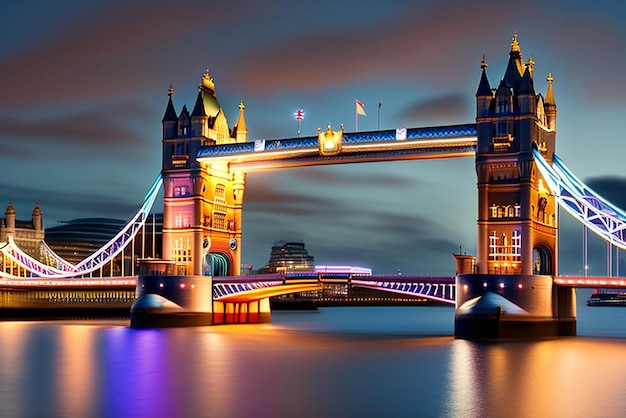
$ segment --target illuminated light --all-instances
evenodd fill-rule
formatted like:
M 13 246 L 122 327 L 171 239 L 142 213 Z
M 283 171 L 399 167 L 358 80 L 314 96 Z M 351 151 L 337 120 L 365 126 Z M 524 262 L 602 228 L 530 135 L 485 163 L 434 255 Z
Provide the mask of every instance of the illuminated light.
M 180 286 L 181 289 L 184 289 L 185 288 L 185 284 L 183 283 L 181 283 Z
M 463 290 L 466 291 L 468 290 L 468 285 L 466 284 L 464 285 L 463 286 Z
M 504 284 L 502 281 L 500 284 L 499 282 L 499 286 L 502 290 L 504 288 Z
M 522 283 L 518 283 L 518 289 L 522 289 L 523 287 Z
M 487 287 L 487 283 L 485 282 L 483 282 L 483 287 L 486 288 Z
M 163 288 L 164 286 L 163 282 L 162 284 L 161 282 L 159 285 L 160 288 Z

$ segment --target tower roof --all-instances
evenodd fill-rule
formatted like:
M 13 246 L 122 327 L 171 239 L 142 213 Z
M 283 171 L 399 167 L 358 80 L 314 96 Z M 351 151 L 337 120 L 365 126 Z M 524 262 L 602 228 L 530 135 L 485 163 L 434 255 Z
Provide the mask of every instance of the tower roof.
M 16 212 L 12 203 L 12 198 L 11 200 L 10 198 L 9 203 L 5 212 L 5 215 L 11 215 L 9 214 L 15 215 L 16 213 Z
M 481 65 L 482 71 L 481 77 L 476 95 L 477 96 L 487 96 L 491 97 L 492 95 L 491 89 L 486 73 L 486 69 L 488 65 L 484 55 Z
M 519 94 L 530 94 L 534 95 L 535 94 L 533 78 L 532 77 L 532 71 L 529 65 L 523 75 L 521 83 L 519 89 Z
M 165 113 L 162 122 L 169 121 L 173 121 L 173 122 L 177 121 L 178 117 L 175 110 L 173 103 L 172 98 L 174 94 L 174 91 L 171 84 L 168 90 L 168 94 L 169 98 Z
M 517 37 L 517 33 L 515 33 L 511 44 L 511 50 L 509 54 L 509 60 L 504 78 L 506 85 L 517 91 L 519 89 L 522 78 L 525 71 L 525 65 L 523 62 L 521 51 Z
M 553 78 L 551 73 L 549 73 L 546 79 L 548 81 L 548 85 L 545 100 L 545 104 L 549 106 L 556 106 L 555 100 L 554 98 L 552 86 Z
M 244 112 L 245 106 L 243 102 L 243 100 L 241 100 L 239 106 L 240 111 L 238 120 L 236 124 L 236 129 L 239 131 L 247 131 L 247 128 L 244 116 Z
M 215 87 L 213 79 L 209 74 L 209 70 L 207 68 L 202 78 L 202 82 L 198 85 L 199 93 L 191 116 L 207 116 L 211 118 L 215 118 L 221 109 L 215 93 Z
M 38 202 L 36 202 L 35 206 L 32 212 L 32 215 L 35 216 L 41 216 L 42 214 L 42 212 L 38 204 Z

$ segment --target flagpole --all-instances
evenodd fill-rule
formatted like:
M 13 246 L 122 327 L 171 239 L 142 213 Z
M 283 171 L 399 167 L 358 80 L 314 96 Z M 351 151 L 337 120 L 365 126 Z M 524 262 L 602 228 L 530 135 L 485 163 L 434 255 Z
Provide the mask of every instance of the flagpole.
M 380 111 L 382 104 L 380 101 L 378 104 L 378 116 L 377 127 L 379 131 L 380 129 Z

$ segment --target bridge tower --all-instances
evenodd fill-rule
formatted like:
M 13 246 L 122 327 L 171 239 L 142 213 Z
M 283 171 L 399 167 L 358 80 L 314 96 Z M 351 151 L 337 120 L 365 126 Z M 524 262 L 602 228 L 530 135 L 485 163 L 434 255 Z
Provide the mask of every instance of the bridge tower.
M 230 132 L 227 120 L 216 96 L 214 82 L 207 69 L 200 84 L 195 106 L 190 114 L 185 105 L 178 115 L 172 102 L 173 88 L 169 89 L 169 99 L 162 122 L 163 128 L 162 151 L 163 159 L 162 170 L 164 191 L 163 244 L 163 259 L 175 262 L 178 275 L 201 275 L 222 276 L 239 274 L 241 262 L 241 241 L 242 207 L 245 184 L 245 173 L 230 169 L 227 164 L 206 164 L 196 161 L 196 156 L 201 147 L 232 143 L 247 142 L 247 129 L 244 117 L 244 104 L 240 104 L 239 120 Z
M 491 88 L 486 74 L 487 62 L 483 57 L 481 77 L 476 95 L 477 103 L 476 119 L 478 138 L 475 163 L 477 175 L 478 201 L 478 218 L 476 272 L 457 276 L 457 309 L 455 319 L 455 335 L 462 337 L 531 335 L 575 335 L 575 300 L 573 289 L 560 289 L 553 285 L 553 277 L 557 275 L 558 233 L 558 215 L 556 199 L 549 192 L 533 158 L 533 148 L 538 148 L 549 162 L 554 154 L 556 134 L 556 106 L 552 90 L 552 76 L 548 74 L 546 95 L 536 94 L 534 86 L 534 62 L 532 57 L 524 63 L 516 33 L 512 40 L 508 64 L 503 78 L 496 89 Z

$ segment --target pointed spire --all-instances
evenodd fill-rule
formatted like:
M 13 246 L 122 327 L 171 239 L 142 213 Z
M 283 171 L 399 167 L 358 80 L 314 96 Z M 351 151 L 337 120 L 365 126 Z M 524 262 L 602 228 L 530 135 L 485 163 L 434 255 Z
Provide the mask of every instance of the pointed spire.
M 247 128 L 244 116 L 244 112 L 245 106 L 243 102 L 243 100 L 241 100 L 239 106 L 240 111 L 238 120 L 236 124 L 237 133 L 238 132 L 243 132 L 247 131 Z
M 519 88 L 519 94 L 526 94 L 535 95 L 534 84 L 532 76 L 532 70 L 530 66 L 528 66 L 525 71 Z
M 485 54 L 483 57 L 481 64 L 482 73 L 477 92 L 475 96 L 487 96 L 491 97 L 493 96 L 489 82 L 486 73 L 486 69 L 488 65 Z
M 172 98 L 174 94 L 174 92 L 171 82 L 168 91 L 168 95 L 169 97 L 168 102 L 164 116 L 162 120 L 162 122 L 167 122 L 165 121 L 174 122 L 178 119 L 173 103 Z
M 546 79 L 548 83 L 548 85 L 545 100 L 545 104 L 548 105 L 554 106 L 556 105 L 553 93 L 552 85 L 553 81 L 553 78 L 552 73 L 549 73 Z
M 507 86 L 512 88 L 517 91 L 526 67 L 523 61 L 517 33 L 515 31 L 511 45 L 511 50 L 509 54 L 510 58 L 505 73 L 504 80 Z
M 202 90 L 201 89 L 198 93 L 196 101 L 191 115 L 192 117 L 199 116 L 207 116 L 205 109 Z

